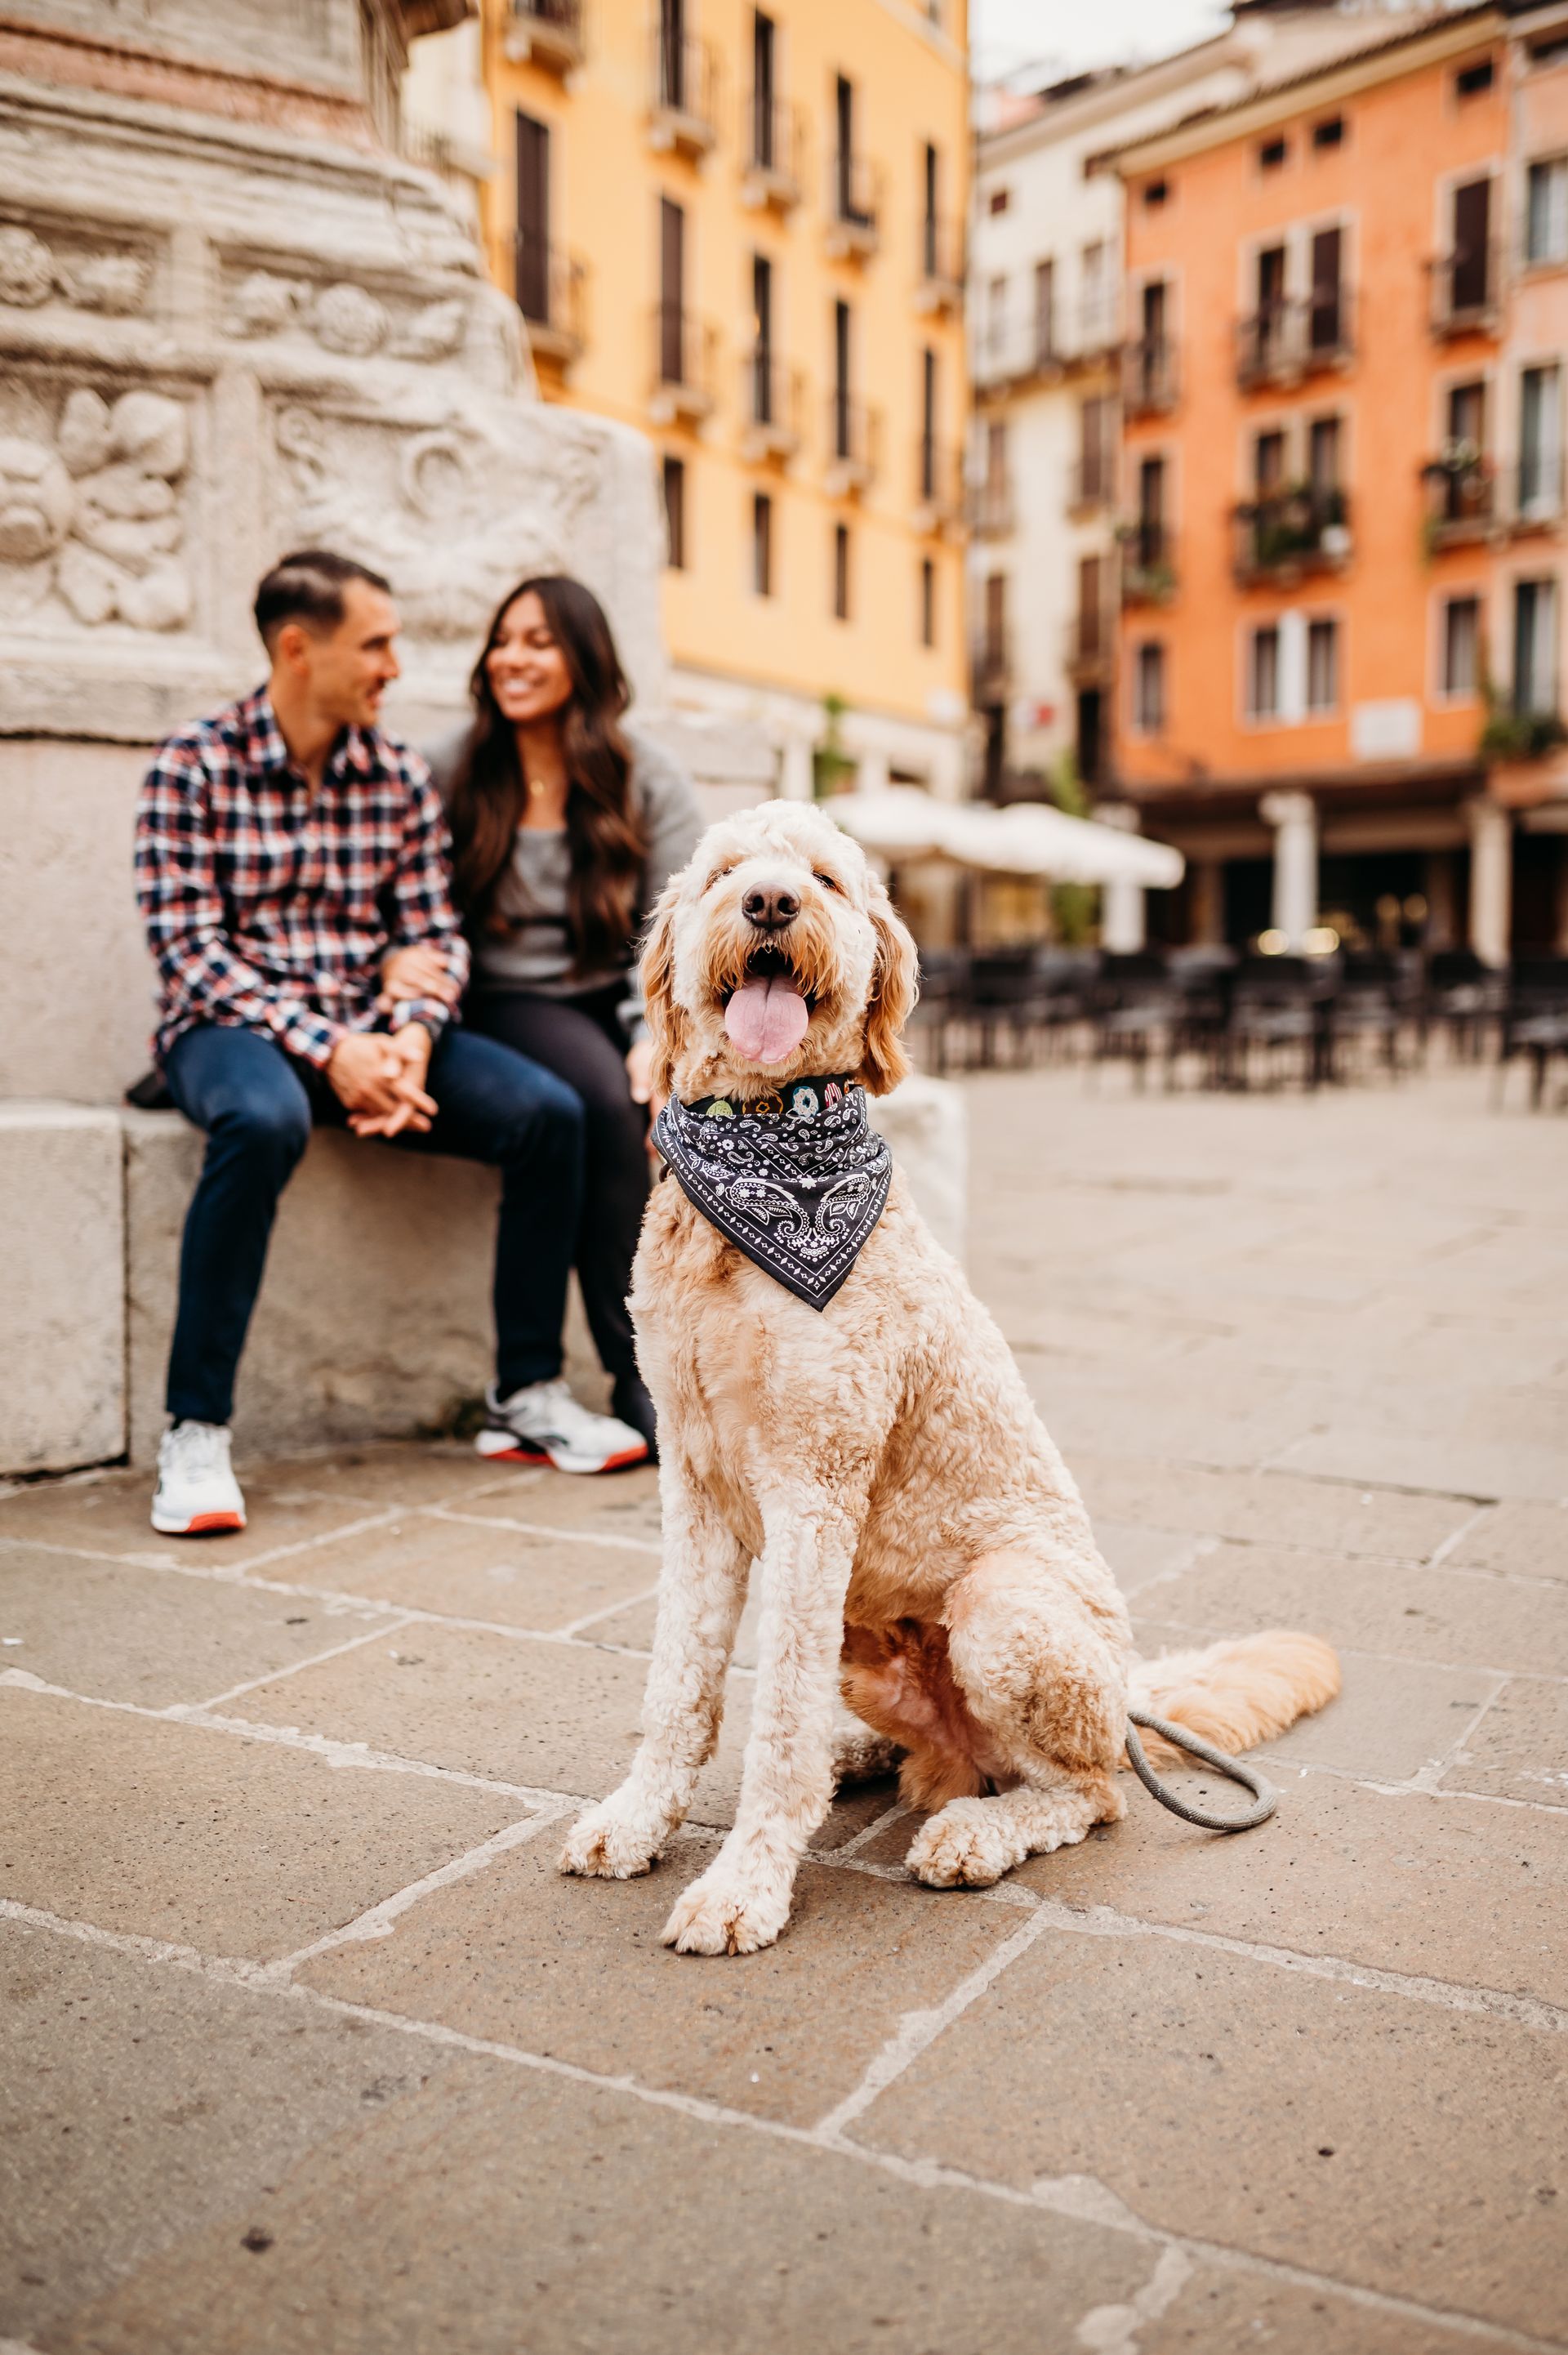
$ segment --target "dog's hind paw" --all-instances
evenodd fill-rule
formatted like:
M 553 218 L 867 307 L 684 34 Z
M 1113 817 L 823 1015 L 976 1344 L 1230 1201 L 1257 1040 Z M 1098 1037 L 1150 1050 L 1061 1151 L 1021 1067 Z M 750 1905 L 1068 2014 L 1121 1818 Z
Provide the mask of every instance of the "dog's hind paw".
M 789 1916 L 789 1891 L 773 1891 L 715 1876 L 711 1870 L 691 1884 L 677 1901 L 662 1931 L 663 1943 L 682 1953 L 716 1955 L 749 1954 L 774 1944 Z
M 577 1820 L 567 1836 L 558 1860 L 562 1873 L 624 1879 L 648 1873 L 659 1852 L 660 1841 L 642 1826 L 623 1817 L 610 1800 L 594 1806 Z
M 984 1799 L 962 1798 L 952 1801 L 922 1827 L 906 1855 L 906 1867 L 918 1880 L 931 1887 L 988 1887 L 999 1881 L 1027 1851 L 989 1809 L 991 1803 Z

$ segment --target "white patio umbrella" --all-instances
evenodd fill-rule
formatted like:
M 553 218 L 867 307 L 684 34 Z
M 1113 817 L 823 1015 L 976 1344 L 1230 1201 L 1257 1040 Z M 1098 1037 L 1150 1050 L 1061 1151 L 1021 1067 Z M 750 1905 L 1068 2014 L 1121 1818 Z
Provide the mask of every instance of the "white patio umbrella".
M 1073 817 L 1044 804 L 1017 804 L 1000 811 L 982 805 L 946 803 L 914 786 L 893 786 L 837 796 L 827 805 L 835 820 L 864 847 L 894 862 L 941 858 L 983 871 L 1038 876 L 1054 880 L 1101 884 L 1130 881 L 1143 888 L 1170 889 L 1181 881 L 1185 863 L 1176 849 L 1112 827 Z
M 864 848 L 889 859 L 910 861 L 938 858 L 961 858 L 956 837 L 961 830 L 952 823 L 962 812 L 916 787 L 895 785 L 833 796 L 826 805 L 835 821 Z

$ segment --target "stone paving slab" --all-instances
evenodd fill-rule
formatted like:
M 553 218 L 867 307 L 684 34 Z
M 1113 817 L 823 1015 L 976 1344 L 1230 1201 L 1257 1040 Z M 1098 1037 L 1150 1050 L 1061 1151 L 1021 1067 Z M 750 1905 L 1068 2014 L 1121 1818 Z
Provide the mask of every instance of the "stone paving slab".
M 1403 1782 L 1446 1765 L 1470 1725 L 1504 1681 L 1499 1674 L 1363 1652 L 1339 1645 L 1342 1692 L 1320 1711 L 1298 1722 L 1266 1748 L 1268 1761 L 1309 1764 L 1378 1780 Z M 1146 1658 L 1192 1646 L 1192 1629 L 1141 1616 L 1144 1605 L 1167 1605 L 1170 1589 L 1163 1585 L 1135 1598 L 1140 1612 L 1134 1621 L 1134 1638 Z
M 599 1479 L 571 1478 L 546 1470 L 522 1472 L 503 1497 L 465 1507 L 466 1513 L 525 1528 L 542 1527 L 604 1537 L 658 1543 L 661 1529 L 657 1471 L 648 1467 L 637 1466 Z
M 355 1742 L 499 1781 L 600 1796 L 622 1780 L 639 1738 L 647 1662 L 592 1646 L 498 1637 L 469 1629 L 415 1623 L 399 1635 L 265 1685 L 231 1704 L 228 1713 L 260 1724 L 277 1724 L 336 1741 Z M 734 1814 L 749 1702 L 749 1683 L 732 1675 L 718 1751 L 700 1779 L 694 1814 L 701 1822 L 728 1824 Z
M 1359 1555 L 1425 1560 L 1474 1518 L 1476 1508 L 1467 1499 L 1349 1486 L 1326 1480 L 1308 1480 L 1285 1472 L 1232 1473 L 1075 1451 L 1071 1467 L 1097 1528 L 1101 1517 L 1154 1525 L 1163 1529 Z
M 1289 1468 L 1351 1481 L 1379 1479 L 1412 1488 L 1452 1488 L 1477 1498 L 1555 1499 L 1568 1490 L 1568 1443 L 1529 1444 L 1457 1433 L 1440 1438 L 1390 1432 L 1359 1418 L 1333 1422 L 1290 1450 Z
M 48 2355 L 370 2355 L 394 2348 L 471 2355 L 715 2355 L 728 2350 L 832 2349 L 835 2355 L 987 2355 L 1026 2345 L 1036 2355 L 1084 2355 L 1078 2318 L 1136 2294 L 1154 2269 L 1150 2249 L 1124 2234 L 963 2190 L 921 2190 L 848 2158 L 709 2122 L 546 2075 L 457 2059 L 429 2085 L 314 2151 L 285 2177 L 264 2213 L 271 2245 L 257 2254 L 241 2246 L 242 2215 L 192 2235 L 43 2341 Z
M 175 1540 L 152 1530 L 149 1518 L 151 1483 L 148 1476 L 132 1474 L 64 1483 L 58 1488 L 32 1486 L 0 1497 L 0 1538 L 166 1562 L 196 1554 L 204 1568 L 221 1572 L 237 1572 L 376 1515 L 384 1507 L 353 1494 L 326 1492 L 320 1468 L 313 1464 L 278 1473 L 243 1468 L 249 1522 L 246 1530 L 194 1540 Z
M 1015 1912 L 972 1894 L 942 1901 L 921 1888 L 808 1864 L 800 1874 L 789 1938 L 732 1970 L 719 1957 L 697 1967 L 661 1945 L 661 1929 L 682 1889 L 712 1860 L 716 1840 L 679 1839 L 651 1875 L 622 1882 L 563 1878 L 556 1867 L 559 1841 L 543 1834 L 536 1843 L 411 1907 L 386 1940 L 328 1954 L 301 1974 L 306 1983 L 337 1996 L 561 2058 L 607 2076 L 622 2076 L 802 2127 L 813 2126 L 850 2093 L 906 2012 L 934 2009 L 953 1986 L 990 1960 L 1019 1924 Z
M 195 1947 L 208 1955 L 271 1958 L 291 1954 L 514 1823 L 527 1811 L 516 1798 L 415 1774 L 333 1767 L 322 1759 L 260 1741 L 14 1689 L 0 1693 L 0 1896 L 69 1919 Z
M 401 1517 L 342 1541 L 329 1540 L 277 1571 L 299 1582 L 405 1607 L 548 1632 L 615 1609 L 616 1605 L 645 1593 L 657 1579 L 658 1556 L 647 1549 L 603 1540 L 589 1545 L 569 1536 L 535 1535 L 498 1521 L 461 1519 L 444 1512 Z
M 1568 1808 L 1568 1685 L 1519 1678 L 1506 1684 L 1444 1775 L 1444 1786 L 1531 1804 Z
M 138 1702 L 154 1708 L 208 1700 L 242 1681 L 286 1669 L 339 1642 L 391 1623 L 383 1611 L 311 1603 L 209 1580 L 19 1546 L 0 1547 L 0 1675 L 16 1668 L 87 1696 Z
M 1342 1561 L 1330 1556 L 1225 1543 L 1158 1589 L 1158 1610 L 1166 1623 L 1214 1635 L 1280 1626 L 1303 1628 L 1359 1650 L 1459 1665 L 1468 1661 L 1499 1670 L 1568 1676 L 1568 1617 L 1560 1590 L 1551 1585 L 1439 1567 L 1414 1567 Z
M 1047 1931 L 855 2125 L 855 2137 L 905 2156 L 984 2172 L 1025 2189 L 1042 2178 L 1090 2175 L 1146 2222 L 1318 2269 L 1367 2288 L 1426 2298 L 1440 2277 L 1446 2304 L 1496 2323 L 1549 2337 L 1562 2330 L 1568 2249 L 1562 2124 L 1568 2083 L 1568 2039 L 1149 1937 Z
M 1494 1507 L 1461 1537 L 1449 1559 L 1456 1564 L 1499 1572 L 1568 1581 L 1568 1508 L 1562 1500 L 1552 1504 L 1512 1501 Z M 1568 1399 L 1562 1409 L 1568 1420 Z
M 439 2075 L 451 2057 L 440 2047 L 314 2008 L 270 1998 L 8 1921 L 0 1923 L 0 2334 L 51 2348 L 63 2318 L 171 2245 L 220 2219 L 228 2243 L 267 2217 L 277 2186 L 312 2147 Z

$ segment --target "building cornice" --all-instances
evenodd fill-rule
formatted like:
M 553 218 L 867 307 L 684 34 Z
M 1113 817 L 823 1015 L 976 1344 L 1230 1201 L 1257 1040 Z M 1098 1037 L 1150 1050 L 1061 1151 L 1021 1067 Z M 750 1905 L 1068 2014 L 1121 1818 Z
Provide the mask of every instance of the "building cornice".
M 1231 59 L 1243 62 L 1228 30 L 1193 47 L 1098 85 L 1003 129 L 980 134 L 976 143 L 978 168 L 1015 161 L 1037 146 L 1051 145 L 1080 134 L 1137 105 L 1144 104 L 1226 63 Z
M 1373 47 L 1318 65 L 1232 103 L 1209 110 L 1188 123 L 1086 158 L 1085 175 L 1117 174 L 1123 177 L 1170 167 L 1216 146 L 1250 137 L 1295 119 L 1303 110 L 1341 103 L 1372 88 L 1461 55 L 1504 33 L 1507 25 L 1496 0 L 1480 0 L 1480 4 L 1443 20 L 1410 29 Z

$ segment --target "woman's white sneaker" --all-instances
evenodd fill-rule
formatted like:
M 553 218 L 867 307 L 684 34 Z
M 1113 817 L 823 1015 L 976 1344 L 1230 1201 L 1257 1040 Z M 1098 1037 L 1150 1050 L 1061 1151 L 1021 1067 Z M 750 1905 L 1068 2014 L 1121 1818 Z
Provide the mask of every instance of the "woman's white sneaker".
M 574 1398 L 565 1380 L 557 1379 L 520 1389 L 503 1401 L 497 1398 L 493 1387 L 486 1391 L 487 1424 L 474 1442 L 479 1454 L 493 1460 L 550 1465 L 566 1473 L 594 1474 L 630 1466 L 646 1461 L 649 1450 L 644 1436 L 617 1418 L 592 1413 Z
M 161 1534 L 192 1536 L 239 1531 L 247 1526 L 244 1501 L 230 1465 L 230 1429 L 192 1420 L 174 1423 L 160 1444 L 157 1485 L 152 1507 L 152 1526 Z

